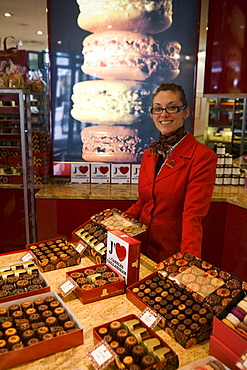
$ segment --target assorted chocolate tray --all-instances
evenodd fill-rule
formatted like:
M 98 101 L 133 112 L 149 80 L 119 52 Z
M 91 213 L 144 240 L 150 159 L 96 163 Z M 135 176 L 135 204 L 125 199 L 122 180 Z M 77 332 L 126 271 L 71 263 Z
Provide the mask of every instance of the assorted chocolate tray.
M 67 272 L 66 276 L 73 279 L 79 286 L 74 290 L 76 294 L 83 304 L 89 303 L 95 301 L 111 297 L 119 294 L 124 293 L 125 289 L 124 279 L 110 268 L 110 267 L 104 264 L 100 264 L 92 266 L 72 271 Z
M 50 288 L 49 284 L 41 273 L 36 265 L 31 261 L 27 261 L 25 262 L 21 262 L 4 265 L 0 266 L 0 303 L 18 299 L 42 293 L 49 292 Z
M 0 370 L 6 369 L 28 361 L 32 361 L 39 358 L 64 350 L 83 343 L 83 330 L 79 323 L 63 302 L 55 292 L 51 292 L 22 299 L 17 300 L 13 303 L 6 303 L 0 304 Z
M 93 332 L 94 336 L 94 343 L 97 344 L 98 342 L 103 340 L 108 343 L 118 356 L 114 361 L 115 369 L 130 368 L 130 366 L 143 369 L 146 368 L 150 369 L 169 370 L 178 369 L 178 357 L 175 353 L 154 331 L 149 328 L 134 315 L 129 315 L 94 328 Z
M 77 252 L 73 245 L 68 243 L 64 238 L 57 238 L 30 244 L 26 246 L 35 257 L 35 261 L 42 271 L 45 272 L 55 270 L 62 268 L 68 267 L 79 264 L 81 260 L 79 252 Z

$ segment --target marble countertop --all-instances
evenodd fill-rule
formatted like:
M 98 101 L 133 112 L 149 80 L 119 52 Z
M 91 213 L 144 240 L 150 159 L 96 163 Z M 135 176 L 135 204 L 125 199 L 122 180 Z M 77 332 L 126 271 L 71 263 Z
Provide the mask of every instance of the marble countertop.
M 83 327 L 84 339 L 84 344 L 37 360 L 35 361 L 14 367 L 15 370 L 49 370 L 55 369 L 66 370 L 92 370 L 93 368 L 91 363 L 86 356 L 87 351 L 93 347 L 93 340 L 92 329 L 97 326 L 130 314 L 140 315 L 141 311 L 127 299 L 125 294 L 120 295 L 84 305 L 80 301 L 73 292 L 63 299 L 65 303 L 72 312 Z M 200 345 L 199 344 L 186 350 L 161 329 L 157 326 L 157 334 L 164 339 L 173 350 L 178 354 L 180 366 L 184 366 L 199 359 L 209 356 L 209 340 Z M 59 270 L 48 272 L 44 274 L 51 287 L 51 291 L 58 293 L 58 287 L 66 278 L 66 272 L 80 268 L 93 265 L 92 261 L 85 257 L 83 257 L 80 265 Z M 142 255 L 141 257 L 140 276 L 140 280 L 154 271 L 155 263 L 146 257 Z M 0 255 L 0 265 L 11 263 L 18 262 L 25 252 L 20 252 L 7 255 Z
M 67 182 L 60 182 L 60 183 L 44 185 L 36 194 L 36 199 L 58 199 L 103 200 L 137 200 L 138 196 L 138 185 L 134 184 L 78 184 Z M 212 202 L 225 202 L 242 207 L 247 209 L 247 190 L 242 186 L 234 186 L 230 185 L 221 186 L 215 185 L 212 198 Z

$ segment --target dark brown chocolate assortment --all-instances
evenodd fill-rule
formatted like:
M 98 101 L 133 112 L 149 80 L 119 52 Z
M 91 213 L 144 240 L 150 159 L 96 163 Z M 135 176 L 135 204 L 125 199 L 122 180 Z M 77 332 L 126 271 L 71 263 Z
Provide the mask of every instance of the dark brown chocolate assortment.
M 94 288 L 100 287 L 108 284 L 123 280 L 122 276 L 117 276 L 114 272 L 110 271 L 106 265 L 100 265 L 102 266 L 98 266 L 95 268 L 87 268 L 82 271 L 77 271 L 69 273 L 69 275 L 79 286 L 82 290 L 90 290 Z
M 148 279 L 132 289 L 132 291 L 137 297 L 145 302 L 145 304 L 149 306 L 163 317 L 166 322 L 170 322 L 175 329 L 187 336 L 191 335 L 202 328 L 206 323 L 210 326 L 213 318 L 213 314 L 210 309 L 206 308 L 201 304 L 197 303 L 190 294 L 189 292 L 184 292 L 183 289 L 170 279 L 164 279 L 157 274 L 152 279 Z M 161 286 L 163 290 L 160 290 Z
M 40 341 L 47 340 L 51 338 L 71 332 L 77 328 L 75 323 L 68 314 L 64 308 L 60 306 L 63 312 L 57 308 L 53 309 L 55 301 L 60 305 L 62 304 L 53 296 L 47 296 L 47 298 L 41 300 L 29 301 L 24 302 L 20 305 L 12 304 L 6 309 L 1 309 L 0 322 L 0 348 L 2 353 L 15 350 L 35 344 Z M 50 313 L 47 318 L 45 316 L 38 313 L 41 306 L 45 306 Z M 22 313 L 19 315 L 14 315 L 17 313 Z M 26 307 L 30 307 L 29 308 L 25 310 Z
M 46 282 L 40 275 L 38 267 L 34 263 L 30 261 L 31 262 L 22 262 L 22 263 L 0 266 L 0 299 L 24 293 L 26 292 L 40 289 L 46 286 Z
M 50 240 L 45 242 L 41 242 L 30 245 L 29 246 L 30 251 L 34 254 L 37 259 L 37 262 L 44 272 L 55 270 L 75 265 L 80 263 L 81 259 L 80 260 L 80 255 L 76 250 L 73 245 L 67 243 L 67 242 L 63 237 L 58 239 Z
M 152 336 L 148 330 L 142 324 L 139 320 L 136 318 L 121 322 L 117 320 L 112 322 L 106 326 L 101 327 L 96 331 L 100 337 L 109 344 L 111 348 L 115 351 L 119 358 L 115 359 L 117 368 L 145 369 L 147 368 L 151 370 L 157 367 L 157 364 L 163 361 L 172 369 L 176 369 L 178 365 L 177 358 L 168 346 L 164 346 L 160 340 L 156 337 Z

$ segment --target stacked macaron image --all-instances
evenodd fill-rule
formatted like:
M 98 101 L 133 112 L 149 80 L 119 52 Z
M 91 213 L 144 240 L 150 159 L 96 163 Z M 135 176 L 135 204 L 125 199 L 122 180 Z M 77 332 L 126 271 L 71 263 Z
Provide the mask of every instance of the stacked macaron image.
M 82 150 L 82 157 L 85 161 L 126 163 L 139 162 L 144 151 L 151 143 L 153 126 L 149 112 L 152 92 L 157 83 L 171 81 L 179 75 L 179 54 L 182 46 L 176 41 L 167 41 L 161 44 L 155 39 L 155 35 L 168 29 L 172 24 L 172 0 L 111 0 L 113 1 L 99 0 L 93 4 L 88 0 L 77 0 L 80 10 L 77 21 L 79 27 L 92 33 L 83 40 L 82 47 L 83 60 L 82 70 L 86 75 L 90 76 L 90 80 L 76 83 L 73 88 L 72 100 L 73 104 L 71 114 L 73 118 L 88 125 L 81 130 Z

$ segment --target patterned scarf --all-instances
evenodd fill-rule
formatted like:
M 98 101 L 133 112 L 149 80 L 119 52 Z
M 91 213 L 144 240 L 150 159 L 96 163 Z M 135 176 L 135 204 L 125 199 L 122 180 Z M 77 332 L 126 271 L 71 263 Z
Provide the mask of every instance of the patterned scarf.
M 170 148 L 171 148 L 183 138 L 186 133 L 184 125 L 176 130 L 170 133 L 162 135 L 163 134 L 159 135 L 159 141 L 152 144 L 151 150 L 152 154 L 157 153 L 157 154 L 161 154 L 164 158 L 166 158 Z

